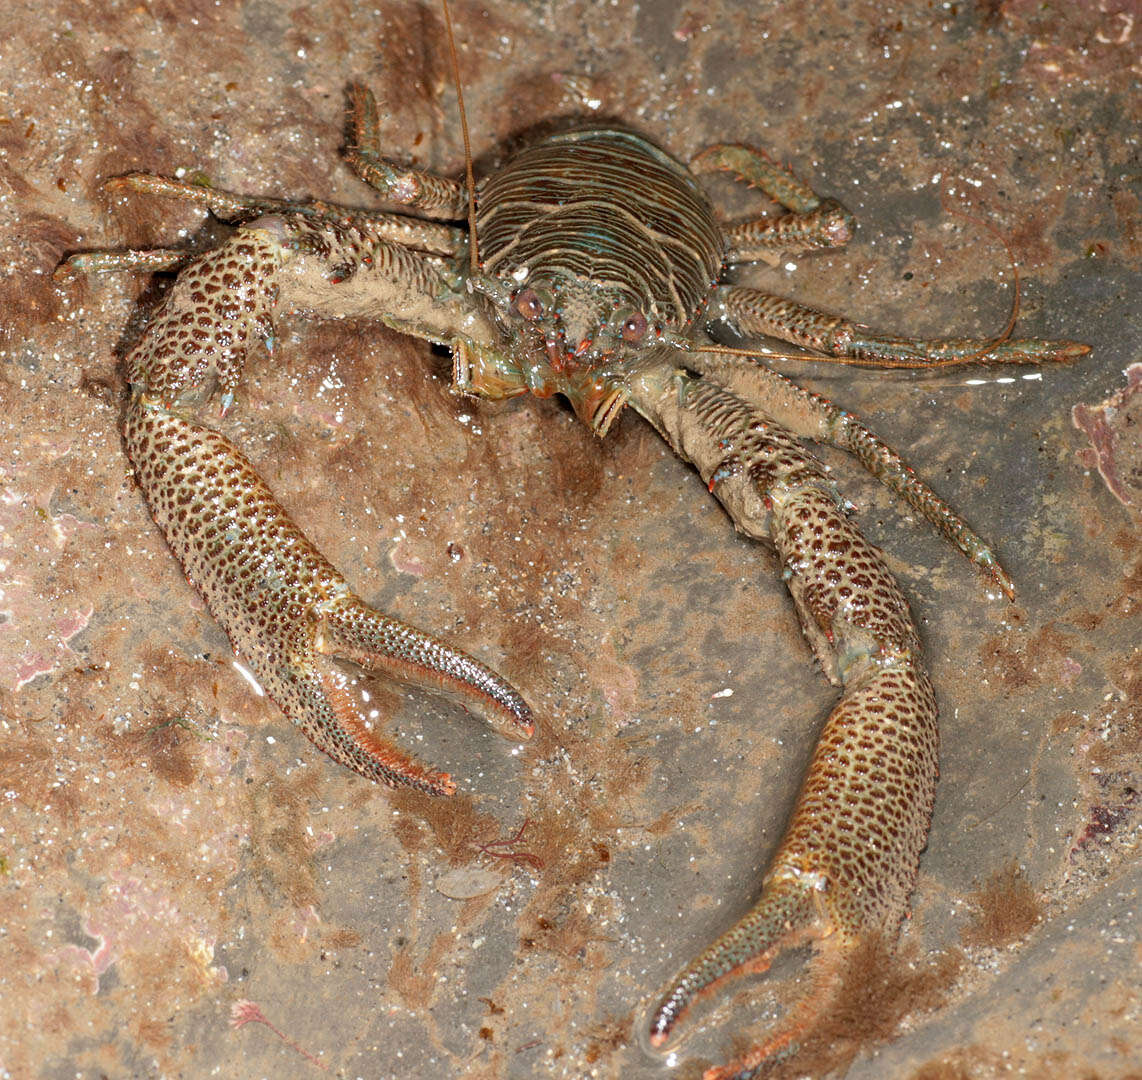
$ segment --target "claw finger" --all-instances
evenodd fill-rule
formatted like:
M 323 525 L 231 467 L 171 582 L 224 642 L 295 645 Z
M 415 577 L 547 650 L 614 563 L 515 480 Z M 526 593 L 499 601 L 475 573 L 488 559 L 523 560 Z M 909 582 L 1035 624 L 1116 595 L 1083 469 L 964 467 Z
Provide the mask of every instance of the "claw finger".
M 530 738 L 534 730 L 531 710 L 518 692 L 499 675 L 471 656 L 416 628 L 375 611 L 351 595 L 336 600 L 319 630 L 315 643 L 318 650 L 353 662 L 402 683 L 438 692 L 458 699 L 464 706 L 481 714 L 503 735 L 516 738 Z
M 451 795 L 457 789 L 449 774 L 425 767 L 367 724 L 349 690 L 350 678 L 329 658 L 315 653 L 306 665 L 295 665 L 279 683 L 277 703 L 298 725 L 315 745 L 334 760 L 371 780 L 392 786 L 407 785 L 432 795 Z
M 805 884 L 780 882 L 766 888 L 759 902 L 750 913 L 708 948 L 678 975 L 655 1009 L 651 1020 L 649 1040 L 655 1049 L 664 1046 L 674 1032 L 677 1025 L 696 1002 L 733 977 L 761 973 L 767 970 L 773 957 L 781 948 L 793 945 L 816 929 L 818 911 Z

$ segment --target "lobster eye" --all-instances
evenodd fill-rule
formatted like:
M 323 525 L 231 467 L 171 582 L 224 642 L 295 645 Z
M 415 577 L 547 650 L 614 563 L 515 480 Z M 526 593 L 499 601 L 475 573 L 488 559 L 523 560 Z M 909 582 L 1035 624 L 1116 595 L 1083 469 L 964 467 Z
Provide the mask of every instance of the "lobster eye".
M 513 304 L 517 312 L 526 319 L 533 321 L 541 319 L 544 314 L 544 307 L 540 298 L 534 289 L 526 288 L 518 293 L 514 299 Z
M 624 341 L 633 344 L 637 344 L 642 341 L 646 333 L 648 324 L 645 315 L 641 312 L 636 311 L 625 319 L 621 326 L 621 335 Z

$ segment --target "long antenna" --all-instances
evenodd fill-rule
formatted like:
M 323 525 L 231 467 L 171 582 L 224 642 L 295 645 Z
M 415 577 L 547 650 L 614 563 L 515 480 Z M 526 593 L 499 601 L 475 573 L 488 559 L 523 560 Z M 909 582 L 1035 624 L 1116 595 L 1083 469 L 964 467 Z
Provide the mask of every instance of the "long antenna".
M 466 180 L 468 196 L 468 214 L 470 257 L 470 268 L 473 273 L 479 270 L 477 231 L 476 230 L 476 205 L 474 172 L 471 154 L 469 132 L 467 123 L 456 48 L 448 0 L 442 0 L 443 11 L 455 84 L 465 154 Z
M 974 357 L 967 358 L 967 363 L 986 353 L 1009 338 L 1017 320 L 1021 299 L 1021 289 L 1018 263 L 1011 245 L 1002 232 L 991 222 L 952 207 L 946 199 L 945 193 L 941 188 L 940 195 L 941 206 L 946 212 L 986 229 L 996 238 L 1006 251 L 1013 276 L 1013 297 L 1010 315 L 1005 327 L 996 338 L 986 344 L 983 350 Z

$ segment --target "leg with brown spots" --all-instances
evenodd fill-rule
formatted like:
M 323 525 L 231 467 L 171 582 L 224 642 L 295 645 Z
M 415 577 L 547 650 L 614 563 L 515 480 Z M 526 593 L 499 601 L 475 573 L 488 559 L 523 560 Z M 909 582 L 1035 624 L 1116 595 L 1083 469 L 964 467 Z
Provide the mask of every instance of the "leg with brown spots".
M 650 1017 L 649 1039 L 655 1047 L 665 1044 L 696 1000 L 733 976 L 766 970 L 777 952 L 807 940 L 817 942 L 816 986 L 772 1036 L 731 1065 L 707 1072 L 708 1080 L 749 1077 L 790 1051 L 830 1005 L 842 964 L 860 942 L 895 933 L 905 912 L 927 834 L 937 774 L 937 712 L 933 691 L 921 661 L 919 640 L 904 598 L 878 550 L 864 539 L 845 513 L 822 467 L 806 453 L 794 437 L 726 387 L 662 367 L 634 379 L 631 402 L 698 471 L 743 533 L 775 546 L 806 635 L 828 675 L 845 688 L 822 731 L 786 833 L 766 875 L 760 899 L 750 913 L 679 974 Z
M 1014 585 L 1000 564 L 994 550 L 967 524 L 962 517 L 923 480 L 902 456 L 851 413 L 818 394 L 804 388 L 751 357 L 697 351 L 686 356 L 688 366 L 729 389 L 800 438 L 830 445 L 849 452 L 876 478 L 925 517 L 951 543 L 996 583 L 1010 599 L 1014 594 Z
M 695 172 L 727 171 L 737 179 L 761 190 L 791 212 L 783 215 L 753 219 L 726 226 L 722 230 L 726 243 L 726 261 L 731 264 L 754 261 L 776 262 L 779 255 L 814 251 L 843 246 L 851 239 L 854 223 L 852 215 L 837 201 L 820 197 L 789 170 L 773 162 L 760 150 L 742 145 L 720 144 L 705 149 L 690 164 Z
M 928 339 L 898 337 L 876 334 L 860 325 L 788 299 L 743 286 L 718 286 L 709 309 L 710 322 L 722 320 L 742 336 L 766 335 L 801 346 L 821 354 L 872 367 L 936 368 L 964 364 L 1034 364 L 1071 361 L 1090 352 L 1090 346 L 1081 343 L 1035 339 L 984 339 L 962 338 Z
M 468 208 L 468 194 L 466 186 L 455 181 L 425 171 L 398 165 L 386 159 L 381 153 L 377 106 L 373 93 L 359 84 L 352 84 L 348 91 L 347 133 L 346 161 L 360 177 L 391 203 L 418 210 L 430 216 L 456 220 L 464 218 Z

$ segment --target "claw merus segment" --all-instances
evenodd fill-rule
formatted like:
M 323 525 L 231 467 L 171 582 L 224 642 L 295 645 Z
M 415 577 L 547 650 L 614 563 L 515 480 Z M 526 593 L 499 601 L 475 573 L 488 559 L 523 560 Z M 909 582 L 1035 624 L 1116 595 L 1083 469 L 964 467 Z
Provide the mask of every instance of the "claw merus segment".
M 794 440 L 730 390 L 707 379 L 659 372 L 639 379 L 631 400 L 711 485 L 739 530 L 776 547 L 808 639 L 826 669 L 845 689 L 823 728 L 788 828 L 765 879 L 760 899 L 748 915 L 677 976 L 650 1017 L 651 1045 L 665 1045 L 693 1003 L 731 977 L 766 970 L 775 953 L 807 939 L 817 941 L 816 988 L 759 1047 L 711 1077 L 751 1076 L 766 1062 L 791 1051 L 827 1008 L 840 966 L 859 943 L 895 933 L 905 912 L 929 826 L 937 774 L 937 711 L 933 691 L 920 660 L 919 640 L 904 598 L 878 550 L 866 541 L 843 511 L 820 465 Z
M 282 247 L 270 232 L 244 230 L 227 244 L 187 267 L 126 362 L 133 391 L 124 424 L 124 441 L 152 514 L 187 576 L 271 698 L 329 757 L 371 779 L 447 795 L 456 789 L 449 775 L 420 765 L 370 727 L 356 705 L 345 660 L 404 682 L 452 693 L 519 739 L 532 733 L 531 711 L 512 686 L 480 662 L 423 632 L 372 610 L 351 592 L 345 580 L 295 525 L 244 456 L 223 435 L 188 418 L 185 408 L 203 403 L 220 384 L 225 404 L 238 380 L 247 347 L 260 335 L 268 335 L 277 293 L 275 278 L 283 260 Z

